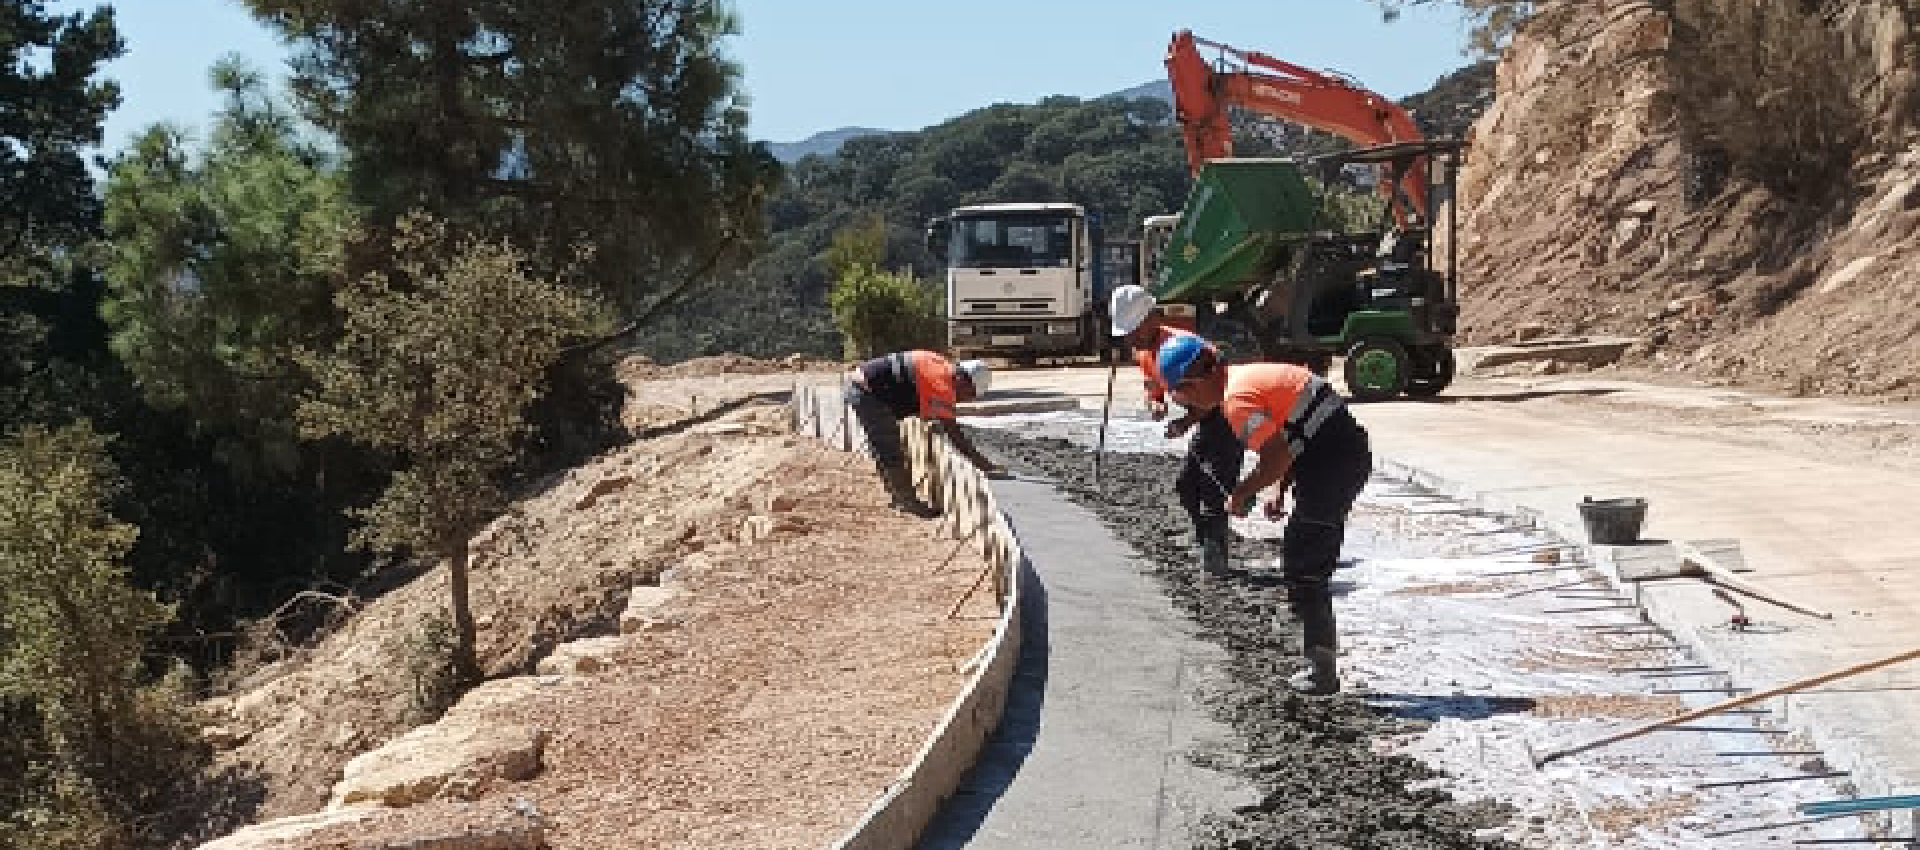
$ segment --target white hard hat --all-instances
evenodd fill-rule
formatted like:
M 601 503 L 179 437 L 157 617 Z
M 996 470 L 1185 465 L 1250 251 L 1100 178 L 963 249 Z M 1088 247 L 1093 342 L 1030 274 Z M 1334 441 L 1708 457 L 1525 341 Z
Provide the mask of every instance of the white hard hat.
M 1156 299 L 1141 286 L 1129 284 L 1116 288 L 1112 293 L 1110 303 L 1110 316 L 1113 336 L 1124 336 L 1134 331 L 1146 320 L 1156 305 Z
M 991 381 L 991 372 L 986 362 L 979 359 L 961 360 L 957 365 L 957 370 L 967 377 L 973 385 L 976 397 L 986 395 Z

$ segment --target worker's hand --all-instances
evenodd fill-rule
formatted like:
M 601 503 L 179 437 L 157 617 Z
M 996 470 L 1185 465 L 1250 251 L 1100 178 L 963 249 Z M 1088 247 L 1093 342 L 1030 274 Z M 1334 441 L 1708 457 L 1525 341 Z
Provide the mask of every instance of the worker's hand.
M 1166 439 L 1177 439 L 1186 433 L 1192 427 L 1193 422 L 1185 416 L 1168 422 L 1164 432 Z
M 1253 499 L 1252 495 L 1243 495 L 1239 493 L 1234 493 L 1228 498 L 1227 510 L 1230 515 L 1236 517 L 1246 517 L 1250 511 Z
M 1270 521 L 1279 521 L 1284 518 L 1287 512 L 1285 489 L 1276 489 L 1275 494 L 1264 504 L 1264 516 Z
M 1148 409 L 1150 416 L 1153 421 L 1160 421 L 1166 417 L 1169 409 L 1168 404 L 1164 400 L 1150 399 L 1148 402 Z

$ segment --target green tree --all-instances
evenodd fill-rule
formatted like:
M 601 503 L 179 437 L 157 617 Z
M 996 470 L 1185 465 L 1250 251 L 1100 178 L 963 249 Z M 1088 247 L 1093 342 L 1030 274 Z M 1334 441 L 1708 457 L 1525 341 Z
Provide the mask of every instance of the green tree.
M 888 227 L 883 217 L 874 213 L 870 213 L 855 222 L 835 232 L 824 256 L 824 261 L 829 275 L 836 280 L 842 279 L 850 271 L 858 266 L 879 267 L 886 263 Z
M 125 52 L 109 8 L 63 16 L 50 16 L 38 0 L 8 0 L 0 5 L 0 122 L 0 283 L 20 283 L 23 276 L 37 272 L 41 283 L 56 252 L 83 243 L 97 235 L 100 206 L 82 152 L 101 143 L 104 115 L 119 104 L 119 90 L 114 82 L 94 79 L 100 65 Z
M 721 54 L 720 41 L 737 31 L 737 21 L 720 0 L 580 0 L 560 12 L 545 4 L 443 0 L 246 0 L 247 7 L 298 45 L 293 86 L 311 120 L 337 137 L 348 153 L 354 198 L 367 206 L 376 233 L 412 210 L 424 210 L 459 231 L 511 239 L 545 276 L 574 265 L 573 246 L 589 243 L 597 248 L 581 279 L 629 315 L 640 314 L 654 297 L 682 292 L 671 285 L 721 252 L 736 262 L 761 231 L 761 206 L 778 178 L 778 162 L 747 137 L 739 67 Z
M 907 274 L 886 272 L 873 265 L 858 263 L 844 269 L 837 279 L 830 298 L 830 308 L 844 341 L 844 356 L 853 359 L 864 359 L 895 351 L 918 348 L 939 349 L 944 347 L 941 303 L 938 291 Z
M 109 514 L 107 506 L 121 485 L 106 452 L 106 440 L 84 423 L 55 430 L 32 425 L 0 441 L 0 716 L 25 722 L 8 724 L 10 745 L 23 749 L 24 772 L 0 771 L 0 845 L 87 848 L 123 846 L 134 837 L 131 821 L 180 777 L 189 757 L 177 686 L 147 684 L 141 660 L 146 638 L 170 619 L 172 611 L 149 594 L 129 587 L 123 562 L 139 531 Z
M 556 362 L 563 344 L 586 329 L 588 306 L 575 290 L 528 274 L 528 257 L 507 243 L 451 236 L 446 227 L 423 217 L 409 217 L 397 229 L 395 272 L 371 274 L 342 291 L 335 301 L 345 317 L 345 332 L 333 348 L 299 355 L 318 383 L 297 410 L 304 434 L 311 438 L 339 437 L 404 458 L 404 465 L 376 501 L 357 513 L 364 523 L 356 543 L 376 551 L 448 559 L 454 644 L 452 663 L 462 685 L 480 679 L 468 593 L 468 539 L 508 502 L 501 480 L 518 459 L 531 430 L 525 412 L 541 393 L 545 374 Z
M 227 98 L 205 150 L 196 158 L 181 131 L 161 124 L 148 129 L 113 169 L 106 193 L 106 224 L 111 240 L 107 316 L 113 328 L 113 347 L 155 407 L 182 410 L 199 428 L 219 441 L 222 456 L 249 478 L 283 477 L 303 467 L 293 411 L 306 379 L 292 359 L 297 348 L 321 346 L 339 327 L 330 299 L 345 279 L 345 248 L 354 218 L 345 197 L 344 181 L 325 152 L 299 140 L 292 114 L 267 95 L 260 75 L 233 55 L 212 67 L 212 82 Z

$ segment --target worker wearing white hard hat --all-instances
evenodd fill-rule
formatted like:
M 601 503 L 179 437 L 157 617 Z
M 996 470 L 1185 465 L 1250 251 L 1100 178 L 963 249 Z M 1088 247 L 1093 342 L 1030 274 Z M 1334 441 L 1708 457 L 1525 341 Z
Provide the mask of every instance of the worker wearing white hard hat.
M 916 416 L 934 425 L 962 455 L 991 477 L 1005 475 L 999 467 L 980 454 L 956 423 L 957 405 L 985 394 L 991 382 L 991 371 L 983 360 L 967 360 L 956 363 L 936 352 L 914 349 L 868 360 L 847 374 L 846 397 L 865 433 L 874 460 L 896 509 L 928 519 L 940 513 L 917 497 L 898 431 L 900 419 Z
M 1219 576 L 1230 574 L 1230 524 L 1226 503 L 1230 486 L 1238 480 L 1244 451 L 1224 417 L 1217 410 L 1191 411 L 1167 424 L 1165 435 L 1172 439 L 1194 430 L 1181 471 L 1175 482 L 1176 494 L 1193 523 L 1199 568 L 1206 575 Z M 1158 301 L 1141 286 L 1129 285 L 1116 288 L 1110 297 L 1110 315 L 1115 336 L 1124 336 L 1142 373 L 1149 414 L 1156 422 L 1167 417 L 1170 385 L 1161 372 L 1157 355 L 1171 343 L 1220 358 L 1217 348 L 1195 334 L 1169 325 L 1153 312 Z

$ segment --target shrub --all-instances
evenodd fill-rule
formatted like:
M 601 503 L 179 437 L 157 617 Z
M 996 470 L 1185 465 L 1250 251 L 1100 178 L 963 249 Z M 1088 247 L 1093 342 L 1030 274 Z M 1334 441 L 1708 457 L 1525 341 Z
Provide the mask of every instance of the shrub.
M 916 348 L 944 349 L 944 327 L 940 294 L 935 288 L 906 274 L 884 272 L 872 264 L 858 263 L 846 267 L 835 284 L 829 298 L 829 306 L 837 327 L 843 335 L 845 357 L 863 359 L 894 351 Z

